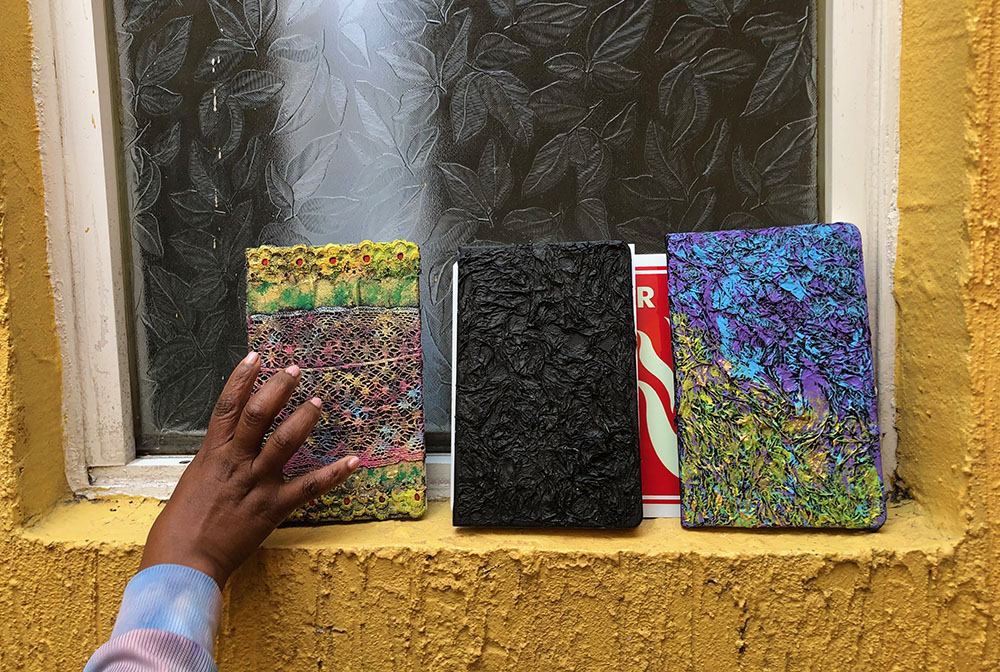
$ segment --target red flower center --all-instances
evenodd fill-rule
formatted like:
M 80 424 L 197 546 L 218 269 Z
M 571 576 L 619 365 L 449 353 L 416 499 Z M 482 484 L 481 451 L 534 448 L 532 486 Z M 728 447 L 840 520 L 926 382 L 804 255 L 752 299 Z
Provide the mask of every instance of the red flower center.
M 369 263 L 371 260 L 371 259 L 370 255 L 365 255 L 363 256 L 363 260 L 365 263 Z
M 418 493 L 416 493 L 414 497 L 416 501 L 419 501 L 420 499 L 420 494 Z
M 297 260 L 296 258 L 295 264 L 299 266 L 303 265 L 304 261 L 302 258 L 298 258 Z
M 329 259 L 329 263 L 332 265 L 336 265 L 337 263 L 337 259 L 336 257 L 332 257 Z
M 402 260 L 404 259 L 404 254 L 401 252 L 397 254 L 397 259 Z
M 350 503 L 350 498 L 345 497 L 343 501 L 345 505 Z
M 266 266 L 269 264 L 269 260 L 265 258 L 261 260 L 261 264 L 264 266 Z

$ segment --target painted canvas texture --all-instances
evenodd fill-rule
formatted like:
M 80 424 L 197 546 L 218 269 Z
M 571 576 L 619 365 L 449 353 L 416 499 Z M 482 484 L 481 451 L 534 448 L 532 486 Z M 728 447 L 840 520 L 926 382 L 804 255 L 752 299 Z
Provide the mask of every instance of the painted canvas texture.
M 275 421 L 283 421 L 293 409 L 315 395 L 323 400 L 322 415 L 311 435 L 283 469 L 289 479 L 353 454 L 360 459 L 360 467 L 344 484 L 293 513 L 288 520 L 301 523 L 419 517 L 426 508 L 421 370 L 421 331 L 418 282 L 420 258 L 416 244 L 399 240 L 391 243 L 253 248 L 247 251 L 247 322 L 250 348 L 260 353 L 262 365 L 260 381 L 294 363 L 301 367 L 301 382 L 290 402 Z
M 462 526 L 627 528 L 637 526 L 642 517 L 636 374 L 636 341 L 630 249 L 621 242 L 597 242 L 460 248 L 458 270 L 453 523 Z
M 876 397 L 860 234 L 853 225 L 840 223 L 755 230 L 673 234 L 667 236 L 671 325 L 676 380 L 677 416 L 682 493 L 682 524 L 687 527 L 785 527 L 878 529 L 885 521 Z

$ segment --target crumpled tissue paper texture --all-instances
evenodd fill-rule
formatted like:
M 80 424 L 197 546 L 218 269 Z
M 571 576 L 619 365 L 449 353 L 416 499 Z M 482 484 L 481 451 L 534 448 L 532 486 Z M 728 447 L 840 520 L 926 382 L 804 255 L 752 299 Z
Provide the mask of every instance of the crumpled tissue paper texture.
M 457 371 L 453 521 L 461 526 L 626 528 L 638 525 L 642 516 L 637 417 L 636 354 L 631 254 L 627 246 L 620 242 L 464 247 L 459 252 Z

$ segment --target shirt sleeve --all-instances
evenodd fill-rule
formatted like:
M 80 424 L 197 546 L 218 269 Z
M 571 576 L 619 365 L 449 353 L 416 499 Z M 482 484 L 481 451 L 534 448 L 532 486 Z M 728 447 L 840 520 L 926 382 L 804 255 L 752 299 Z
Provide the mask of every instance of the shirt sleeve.
M 216 668 L 211 654 L 221 612 L 221 593 L 215 581 L 204 573 L 185 566 L 165 564 L 150 567 L 138 573 L 128 584 L 110 640 L 97 651 L 86 666 L 85 672 L 156 672 L 170 670 L 178 672 L 214 672 Z
M 136 629 L 113 638 L 98 649 L 88 662 L 84 672 L 217 672 L 217 667 L 210 653 L 192 640 L 172 632 L 149 629 Z

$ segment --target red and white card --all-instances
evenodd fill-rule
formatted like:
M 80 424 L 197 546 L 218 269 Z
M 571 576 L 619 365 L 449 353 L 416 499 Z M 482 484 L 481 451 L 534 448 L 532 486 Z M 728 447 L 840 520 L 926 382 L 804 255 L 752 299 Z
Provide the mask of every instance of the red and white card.
M 674 397 L 675 393 L 667 291 L 667 270 L 665 254 L 634 255 L 635 272 L 636 320 L 637 328 L 640 441 L 643 511 L 644 517 L 680 517 L 680 485 Z

